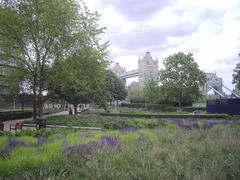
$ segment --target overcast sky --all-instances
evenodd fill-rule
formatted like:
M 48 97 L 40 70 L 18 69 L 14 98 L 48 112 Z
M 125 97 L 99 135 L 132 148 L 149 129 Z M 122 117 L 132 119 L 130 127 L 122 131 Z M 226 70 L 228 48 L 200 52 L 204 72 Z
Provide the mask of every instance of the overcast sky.
M 118 62 L 128 70 L 137 69 L 137 64 L 138 58 L 144 56 L 146 51 L 150 51 L 153 57 L 158 58 L 161 69 L 163 59 L 172 54 L 180 51 L 193 53 L 195 59 L 198 63 L 201 69 L 206 72 L 216 72 L 218 76 L 222 77 L 225 84 L 232 87 L 232 75 L 233 69 L 239 60 L 238 53 L 240 53 L 240 0 L 85 0 L 88 7 L 92 10 L 97 11 L 102 15 L 100 25 L 107 28 L 104 39 L 109 41 L 111 53 L 109 59 L 115 62 Z

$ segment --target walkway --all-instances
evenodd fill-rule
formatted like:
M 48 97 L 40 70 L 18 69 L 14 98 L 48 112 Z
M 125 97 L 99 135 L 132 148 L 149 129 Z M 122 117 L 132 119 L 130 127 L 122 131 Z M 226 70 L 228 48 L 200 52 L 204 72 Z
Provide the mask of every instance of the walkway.
M 32 118 L 28 118 L 26 119 L 21 119 L 6 121 L 2 122 L 4 123 L 4 131 L 9 131 L 9 129 L 10 125 L 15 125 L 16 123 L 20 123 L 28 120 L 32 120 Z M 46 117 L 61 115 L 67 115 L 68 113 L 68 111 L 63 111 L 61 112 L 53 114 L 45 115 L 43 116 Z M 23 129 L 32 128 L 33 130 L 33 127 L 23 127 Z

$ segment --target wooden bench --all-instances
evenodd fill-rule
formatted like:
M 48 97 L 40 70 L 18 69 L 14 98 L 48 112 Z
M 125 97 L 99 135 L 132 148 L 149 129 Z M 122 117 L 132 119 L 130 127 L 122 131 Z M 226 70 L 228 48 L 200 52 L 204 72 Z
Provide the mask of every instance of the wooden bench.
M 4 124 L 1 120 L 0 122 L 0 131 L 3 131 L 4 129 Z
M 9 129 L 11 130 L 9 131 L 13 130 L 17 131 L 18 129 L 22 130 L 23 126 L 23 123 L 17 123 L 14 125 L 10 125 Z

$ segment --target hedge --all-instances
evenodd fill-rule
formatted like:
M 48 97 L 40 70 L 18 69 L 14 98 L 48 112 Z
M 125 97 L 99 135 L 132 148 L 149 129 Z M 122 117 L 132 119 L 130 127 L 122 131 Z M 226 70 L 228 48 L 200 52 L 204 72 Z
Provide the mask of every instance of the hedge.
M 31 111 L 23 111 L 25 112 L 18 111 L 14 111 L 12 112 L 0 112 L 0 119 L 1 121 L 12 120 L 18 119 L 29 118 L 33 116 L 33 112 Z
M 137 108 L 144 108 L 154 110 L 166 111 L 173 112 L 177 110 L 177 108 L 169 105 L 163 104 L 152 104 L 136 103 L 122 103 L 122 107 Z
M 187 107 L 182 107 L 182 110 L 186 112 L 192 112 L 198 110 L 202 111 L 206 111 L 206 107 L 199 107 L 185 106 Z
M 100 115 L 105 116 L 114 116 L 125 117 L 142 118 L 190 118 L 213 119 L 231 119 L 232 117 L 226 114 L 160 114 L 145 114 L 135 113 L 137 114 L 131 113 L 100 113 Z

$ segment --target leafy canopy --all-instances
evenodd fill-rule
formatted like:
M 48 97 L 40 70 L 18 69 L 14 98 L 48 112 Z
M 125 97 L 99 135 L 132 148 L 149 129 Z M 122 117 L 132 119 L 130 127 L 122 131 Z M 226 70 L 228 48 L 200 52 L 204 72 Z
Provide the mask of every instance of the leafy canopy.
M 185 54 L 181 52 L 179 52 L 179 53 L 171 55 L 165 59 L 163 63 L 165 68 L 160 70 L 160 81 L 163 86 L 167 89 L 168 94 L 172 99 L 174 101 L 179 103 L 179 106 L 181 106 L 181 102 L 188 101 L 193 102 L 191 101 L 197 100 L 200 96 L 201 98 L 201 93 L 199 89 L 201 85 L 202 85 L 206 82 L 206 78 L 204 73 L 199 69 L 198 65 L 194 60 L 193 56 L 191 53 Z
M 34 96 L 35 106 L 37 103 L 39 110 L 39 114 L 41 114 L 42 104 L 46 98 L 42 93 L 47 92 L 50 96 L 49 84 L 53 64 L 58 61 L 73 59 L 81 54 L 82 61 L 84 61 L 83 51 L 89 56 L 88 50 L 96 52 L 100 52 L 101 55 L 96 58 L 96 61 L 100 61 L 106 54 L 107 43 L 100 43 L 102 33 L 105 29 L 98 26 L 99 14 L 90 12 L 82 1 L 68 0 L 2 0 L 0 3 L 0 55 L 5 61 L 14 60 L 21 71 L 24 71 L 23 77 L 19 78 L 27 80 L 31 85 Z M 34 107 L 34 113 L 36 108 Z

